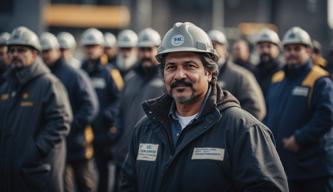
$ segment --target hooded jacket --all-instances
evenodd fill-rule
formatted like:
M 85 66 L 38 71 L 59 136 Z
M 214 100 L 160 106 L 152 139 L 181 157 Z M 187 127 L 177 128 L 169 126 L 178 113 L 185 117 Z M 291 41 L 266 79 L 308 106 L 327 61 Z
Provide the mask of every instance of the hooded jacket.
M 150 100 L 143 104 L 146 115 L 136 126 L 130 143 L 128 155 L 124 163 L 120 187 L 123 192 L 158 192 L 185 192 L 190 191 L 194 192 L 205 191 L 245 191 L 249 192 L 254 191 L 287 192 L 288 188 L 284 171 L 278 155 L 275 149 L 272 136 L 269 130 L 253 116 L 240 108 L 238 102 L 232 95 L 217 88 L 212 90 L 200 116 L 181 131 L 175 146 L 172 141 L 171 124 L 171 119 L 168 115 L 173 99 L 168 95 L 164 95 L 156 99 Z
M 22 192 L 59 192 L 63 191 L 63 175 L 66 151 L 65 146 L 65 138 L 69 133 L 72 116 L 69 102 L 66 91 L 61 82 L 51 73 L 40 59 L 36 59 L 36 61 L 29 67 L 16 71 L 9 70 L 5 84 L 0 89 L 0 184 L 0 191 L 5 192 L 19 191 Z

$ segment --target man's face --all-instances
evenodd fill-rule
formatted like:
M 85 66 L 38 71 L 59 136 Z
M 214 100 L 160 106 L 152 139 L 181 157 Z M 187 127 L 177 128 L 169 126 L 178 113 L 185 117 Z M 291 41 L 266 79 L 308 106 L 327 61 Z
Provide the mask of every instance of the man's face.
M 0 68 L 4 67 L 9 63 L 8 52 L 8 47 L 6 46 L 0 46 Z
M 201 56 L 197 54 L 192 52 L 175 52 L 167 55 L 165 59 L 165 64 L 163 73 L 164 75 L 164 80 L 167 92 L 172 96 L 176 103 L 187 104 L 191 104 L 196 102 L 199 98 L 204 97 L 208 89 L 209 83 L 212 78 L 212 74 L 205 69 L 200 57 Z
M 109 58 L 114 58 L 117 54 L 117 48 L 115 47 L 106 47 L 104 48 L 104 52 L 108 57 Z
M 219 58 L 219 62 L 217 63 L 221 64 L 220 61 L 221 59 L 221 61 L 225 61 L 225 60 L 227 56 L 227 50 L 225 46 L 217 42 L 213 41 L 212 43 L 214 48 L 216 51 Z
M 311 53 L 311 52 L 310 48 L 300 44 L 289 44 L 284 47 L 284 56 L 287 64 L 290 65 L 300 64 L 304 64 L 309 60 Z
M 37 57 L 37 52 L 31 48 L 30 48 L 23 46 L 10 46 L 8 51 L 9 59 L 11 67 L 16 69 L 32 65 L 32 64 L 35 60 Z
M 125 69 L 126 70 L 133 66 L 137 60 L 138 56 L 137 48 L 119 48 L 119 51 L 117 57 L 117 63 L 121 69 Z
M 54 65 L 56 61 L 60 58 L 60 50 L 58 49 L 50 49 L 46 50 L 43 50 L 42 53 L 42 58 L 46 65 L 50 67 L 50 66 Z
M 139 48 L 138 57 L 141 62 L 142 60 L 143 67 L 148 68 L 158 64 L 158 62 L 155 56 L 157 55 L 157 48 L 155 47 L 141 47 L 143 48 Z
M 233 46 L 232 50 L 233 56 L 235 60 L 239 59 L 240 60 L 247 61 L 249 58 L 250 52 L 249 54 L 249 49 L 246 43 L 247 42 L 241 41 L 237 41 L 239 42 L 236 42 Z
M 98 45 L 87 45 L 85 46 L 84 47 L 84 52 L 87 58 L 87 59 L 92 60 L 96 60 L 100 58 L 103 54 L 103 52 L 104 50 L 102 46 Z
M 260 61 L 263 62 L 269 62 L 278 58 L 279 54 L 279 47 L 276 45 L 272 43 L 268 42 L 261 42 L 257 44 L 257 51 L 260 57 Z

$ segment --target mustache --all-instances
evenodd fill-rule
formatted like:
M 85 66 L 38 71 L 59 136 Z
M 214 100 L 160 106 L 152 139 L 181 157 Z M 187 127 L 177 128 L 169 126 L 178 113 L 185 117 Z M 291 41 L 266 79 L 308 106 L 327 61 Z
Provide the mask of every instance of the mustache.
M 194 85 L 190 82 L 185 81 L 187 80 L 182 79 L 180 80 L 176 80 L 170 85 L 171 89 L 181 86 L 184 87 L 188 87 L 192 88 L 193 86 Z

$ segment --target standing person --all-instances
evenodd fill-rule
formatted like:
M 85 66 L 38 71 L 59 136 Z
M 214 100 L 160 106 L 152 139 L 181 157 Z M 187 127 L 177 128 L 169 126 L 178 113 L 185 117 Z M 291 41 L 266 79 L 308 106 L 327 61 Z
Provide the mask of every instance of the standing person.
M 269 88 L 273 74 L 274 74 L 282 68 L 282 65 L 279 60 L 280 50 L 280 40 L 277 33 L 272 30 L 268 29 L 263 29 L 259 34 L 258 38 L 256 42 L 256 49 L 260 59 L 258 64 L 256 65 L 255 69 L 254 74 L 261 88 L 264 95 L 265 97 L 266 95 L 268 87 Z
M 9 40 L 10 36 L 10 34 L 8 33 L 4 33 L 0 34 L 0 87 L 4 80 L 4 75 L 6 71 L 7 70 L 9 65 L 8 50 L 7 41 Z
M 254 191 L 287 192 L 288 188 L 285 174 L 274 145 L 270 131 L 261 123 L 251 115 L 240 108 L 237 100 L 229 93 L 220 89 L 216 83 L 218 70 L 215 52 L 208 36 L 203 30 L 191 23 L 177 23 L 165 34 L 157 56 L 162 65 L 164 82 L 167 93 L 161 97 L 147 101 L 143 105 L 146 115 L 135 127 L 130 143 L 129 152 L 124 163 L 120 190 L 124 192 L 131 191 L 145 192 L 166 191 Z
M 76 47 L 76 43 L 75 39 L 71 33 L 65 32 L 60 32 L 57 36 L 58 41 L 60 46 L 61 54 L 61 56 L 64 60 L 65 61 L 73 67 L 73 68 L 78 69 L 81 67 L 81 62 L 76 58 L 75 57 L 73 53 L 74 52 Z
M 280 156 L 288 178 L 290 191 L 295 192 L 311 192 L 316 191 L 320 192 L 333 191 L 333 150 L 332 146 L 333 140 L 332 130 L 333 122 L 333 85 L 328 73 L 319 67 L 312 64 L 311 59 L 311 39 L 307 32 L 298 27 L 293 27 L 286 32 L 283 39 L 283 47 L 286 64 L 282 70 L 273 75 L 272 79 L 272 83 L 268 91 L 267 100 L 268 113 L 265 119 L 265 123 L 272 131 L 277 143 L 277 150 Z
M 241 67 L 233 63 L 229 57 L 228 48 L 228 44 L 225 35 L 221 31 L 217 30 L 211 30 L 208 34 L 212 42 L 213 46 L 217 53 L 218 57 L 217 63 L 219 67 L 218 84 L 225 90 L 229 91 L 237 98 L 240 103 L 241 107 L 260 120 L 261 120 L 265 117 L 266 111 L 265 103 L 263 95 L 257 82 L 255 78 L 252 73 Z
M 122 75 L 123 79 L 127 79 L 130 78 L 125 76 L 133 69 L 133 67 L 137 61 L 137 43 L 138 39 L 137 35 L 134 31 L 127 29 L 120 32 L 117 38 L 118 40 L 117 42 L 118 52 L 116 64 Z
M 118 51 L 117 44 L 117 40 L 115 36 L 111 33 L 108 32 L 104 34 L 104 54 L 107 56 L 108 60 L 108 65 L 111 65 L 113 67 L 117 67 L 116 64 L 116 60 Z
M 118 135 L 118 131 L 115 125 L 115 121 L 118 108 L 118 101 L 120 92 L 123 87 L 123 81 L 119 71 L 115 68 L 108 68 L 111 66 L 102 65 L 100 61 L 103 54 L 104 37 L 100 31 L 94 28 L 85 30 L 82 36 L 81 41 L 86 59 L 82 64 L 82 69 L 86 71 L 90 77 L 93 86 L 97 94 L 100 108 L 97 117 L 93 122 L 94 142 L 93 141 L 95 158 L 98 172 L 98 192 L 104 192 L 108 190 L 109 172 L 109 164 L 111 160 L 111 154 L 112 144 Z
M 72 115 L 66 91 L 61 82 L 52 74 L 41 60 L 38 55 L 40 51 L 40 44 L 37 35 L 26 27 L 19 27 L 14 29 L 8 42 L 9 50 L 10 69 L 6 72 L 6 80 L 4 84 L 0 89 L 0 181 L 0 191 L 5 192 L 62 192 L 66 150 L 65 145 L 65 137 L 69 134 Z
M 150 28 L 147 28 L 139 33 L 138 50 L 139 48 L 139 61 L 133 71 L 134 75 L 125 83 L 126 85 L 122 94 L 120 102 L 120 106 L 118 118 L 118 127 L 123 133 L 121 137 L 114 147 L 114 156 L 117 167 L 119 173 L 121 166 L 125 159 L 128 149 L 131 134 L 135 125 L 145 114 L 141 106 L 141 103 L 148 99 L 154 98 L 162 95 L 164 91 L 163 82 L 161 77 L 159 67 L 160 69 L 159 63 L 156 59 L 157 49 L 161 42 L 160 36 L 158 32 Z M 120 175 L 116 173 L 117 179 Z M 119 181 L 117 180 L 115 184 L 119 184 Z M 115 190 L 117 190 L 118 185 L 116 185 Z
M 73 68 L 62 59 L 59 46 L 57 39 L 53 34 L 46 32 L 41 35 L 40 39 L 42 51 L 42 58 L 44 62 L 55 76 L 57 76 L 64 85 L 68 93 L 72 111 L 73 113 L 73 121 L 71 125 L 71 130 L 66 140 L 67 148 L 65 178 L 65 192 L 74 192 L 75 187 L 77 192 L 89 192 L 96 191 L 93 162 L 93 145 L 92 147 L 93 137 L 91 125 L 98 111 L 98 103 L 96 94 L 86 73 Z
M 248 43 L 245 40 L 241 39 L 239 40 L 237 40 L 233 45 L 232 50 L 232 54 L 233 62 L 240 66 L 241 66 L 253 73 L 255 67 L 253 63 L 251 63 L 250 58 L 250 51 Z

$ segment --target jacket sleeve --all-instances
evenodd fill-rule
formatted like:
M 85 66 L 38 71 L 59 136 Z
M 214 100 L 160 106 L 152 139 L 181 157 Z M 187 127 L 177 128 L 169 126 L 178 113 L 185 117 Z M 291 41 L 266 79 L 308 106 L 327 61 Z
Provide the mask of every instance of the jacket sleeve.
M 44 98 L 42 102 L 43 108 L 44 108 L 42 120 L 43 123 L 42 128 L 37 136 L 35 141 L 38 148 L 44 155 L 48 154 L 56 145 L 65 139 L 68 134 L 70 130 L 70 124 L 72 120 L 72 113 L 69 102 L 68 96 L 66 91 L 62 84 L 58 80 L 50 83 L 49 87 L 44 95 Z
M 318 80 L 315 85 L 312 95 L 313 94 L 311 102 L 311 108 L 313 111 L 311 118 L 301 129 L 297 129 L 295 133 L 295 139 L 301 146 L 304 145 L 310 144 L 319 140 L 332 128 L 333 124 L 333 84 L 330 79 L 325 77 Z
M 125 192 L 134 192 L 138 191 L 137 182 L 136 166 L 135 168 L 137 154 L 138 146 L 136 138 L 138 137 L 136 133 L 137 133 L 137 127 L 136 127 L 133 132 L 130 142 L 129 149 L 124 162 L 121 170 L 120 185 L 120 191 Z
M 272 139 L 273 137 L 269 130 L 259 125 L 254 124 L 254 125 L 247 127 L 242 127 L 234 129 L 228 129 L 226 132 L 226 154 L 225 158 L 226 162 L 229 166 L 229 176 L 237 189 L 236 191 L 249 192 L 288 192 L 288 188 L 287 179 L 281 162 L 276 150 Z
M 255 117 L 261 121 L 262 120 L 263 120 L 266 114 L 266 107 L 264 97 L 262 93 L 261 89 L 258 83 L 253 75 L 249 73 L 250 74 L 244 74 L 246 75 L 240 77 L 240 84 L 241 88 L 239 89 L 240 93 L 238 94 L 239 98 L 238 98 L 243 109 L 247 111 Z
M 75 87 L 73 87 L 73 89 L 77 90 L 75 94 L 78 101 L 76 101 L 79 108 L 73 115 L 74 115 L 73 124 L 71 132 L 75 132 L 79 131 L 80 127 L 82 129 L 84 128 L 92 122 L 96 116 L 98 112 L 98 100 L 95 91 L 90 82 L 87 75 L 82 71 L 83 72 L 79 71 L 81 72 L 77 75 L 77 79 L 75 83 Z

